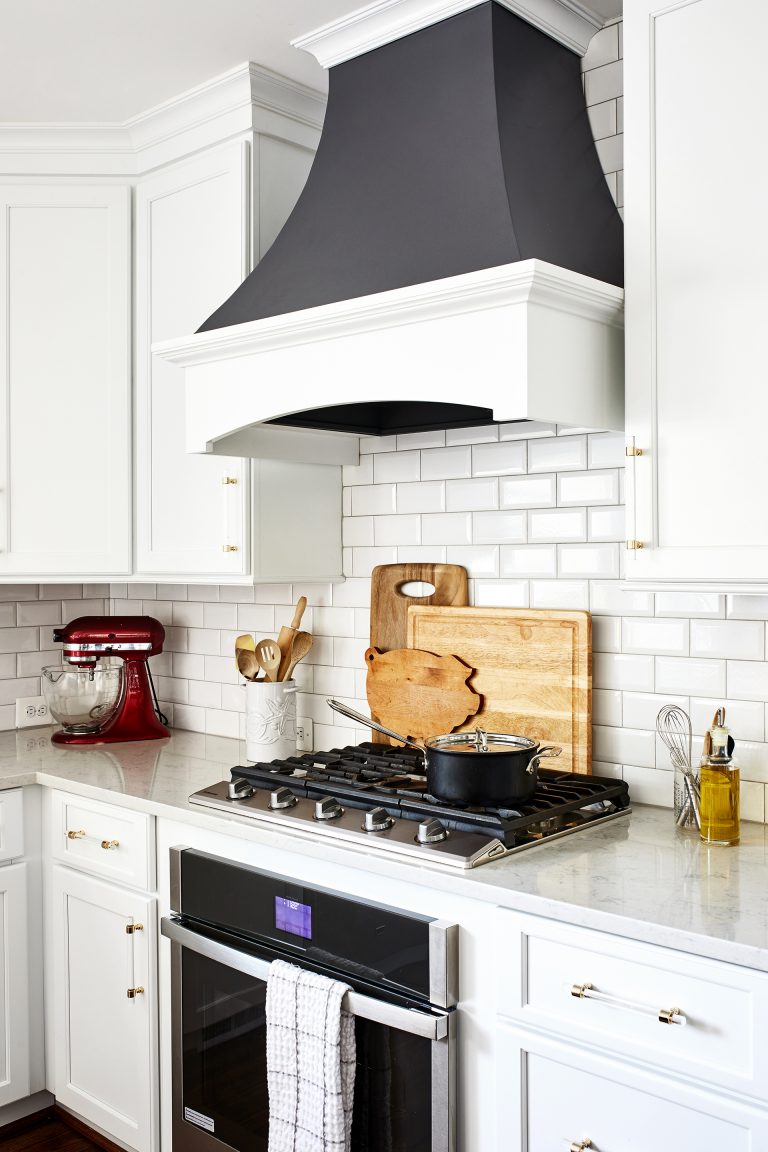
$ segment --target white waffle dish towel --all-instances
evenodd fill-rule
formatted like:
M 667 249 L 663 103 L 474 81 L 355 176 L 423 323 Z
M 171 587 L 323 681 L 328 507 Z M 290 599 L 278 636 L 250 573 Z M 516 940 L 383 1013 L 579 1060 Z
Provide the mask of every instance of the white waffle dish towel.
M 355 1037 L 353 1016 L 342 1008 L 342 1000 L 348 989 L 347 985 L 276 959 L 270 966 L 266 998 L 267 1042 L 267 1069 L 269 1100 L 269 1152 L 350 1152 L 355 1069 Z

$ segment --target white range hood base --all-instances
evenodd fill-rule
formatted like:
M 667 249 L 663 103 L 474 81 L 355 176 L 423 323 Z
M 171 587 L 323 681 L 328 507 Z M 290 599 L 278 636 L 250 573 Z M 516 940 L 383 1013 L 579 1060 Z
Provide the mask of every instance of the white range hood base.
M 185 368 L 187 448 L 189 452 L 252 456 L 326 464 L 356 463 L 360 438 L 346 433 L 303 430 L 264 423 L 278 417 L 334 405 L 413 400 L 475 405 L 492 409 L 496 421 L 539 420 L 600 429 L 624 428 L 623 289 L 537 260 L 528 260 L 154 344 L 152 354 Z

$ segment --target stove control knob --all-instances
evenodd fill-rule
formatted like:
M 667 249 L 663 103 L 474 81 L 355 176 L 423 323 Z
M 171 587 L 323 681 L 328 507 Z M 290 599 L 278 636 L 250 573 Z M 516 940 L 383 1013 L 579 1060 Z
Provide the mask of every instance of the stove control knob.
M 237 778 L 229 782 L 227 797 L 230 800 L 238 800 L 250 798 L 255 791 L 248 781 L 242 778 Z
M 281 786 L 274 790 L 270 794 L 270 802 L 269 807 L 273 810 L 279 810 L 291 808 L 297 804 L 297 798 L 286 786 Z
M 315 802 L 315 819 L 319 821 L 326 821 L 336 819 L 342 815 L 343 809 L 337 800 L 329 795 Z
M 428 844 L 440 842 L 444 840 L 448 837 L 448 832 L 439 820 L 431 818 L 420 822 L 418 826 L 417 837 L 417 842 L 423 844 Z
M 388 815 L 384 808 L 377 806 L 370 811 L 365 811 L 363 829 L 366 832 L 377 832 L 384 831 L 392 827 L 394 821 Z

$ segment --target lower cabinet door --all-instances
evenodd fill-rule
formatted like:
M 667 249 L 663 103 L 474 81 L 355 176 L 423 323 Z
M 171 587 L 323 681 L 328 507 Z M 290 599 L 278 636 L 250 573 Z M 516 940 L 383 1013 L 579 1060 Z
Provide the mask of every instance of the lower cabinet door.
M 103 1132 L 139 1152 L 149 1152 L 156 1147 L 158 1067 L 156 1041 L 155 899 L 59 866 L 54 866 L 52 888 L 53 917 L 50 962 L 53 966 L 53 1004 L 54 1090 L 57 1101 Z
M 499 1032 L 499 1150 L 505 1152 L 586 1152 L 679 1152 L 690 1149 L 700 1152 L 755 1152 L 768 1147 L 768 1114 L 762 1110 L 703 1089 L 614 1060 L 593 1056 L 590 1052 L 501 1025 Z
M 0 866 L 0 1107 L 27 1096 L 30 1092 L 29 999 L 27 955 L 28 949 L 26 863 Z

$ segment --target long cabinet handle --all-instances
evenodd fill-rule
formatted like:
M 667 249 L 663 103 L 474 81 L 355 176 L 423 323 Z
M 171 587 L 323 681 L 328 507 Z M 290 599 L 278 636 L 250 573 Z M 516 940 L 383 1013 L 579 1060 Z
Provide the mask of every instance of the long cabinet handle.
M 601 992 L 590 983 L 573 984 L 570 988 L 571 996 L 580 999 L 589 999 L 647 1016 L 654 1016 L 661 1024 L 683 1026 L 687 1025 L 687 1018 L 678 1007 L 656 1009 L 637 1002 L 617 997 Z
M 343 1003 L 347 1011 L 356 1016 L 420 1037 L 435 1041 L 445 1039 L 448 1034 L 448 1014 L 433 1014 L 409 1009 L 351 991 L 345 994 Z M 185 927 L 175 919 L 163 917 L 161 921 L 161 934 L 175 944 L 189 949 L 207 958 L 266 982 L 270 971 L 270 962 L 210 939 Z

